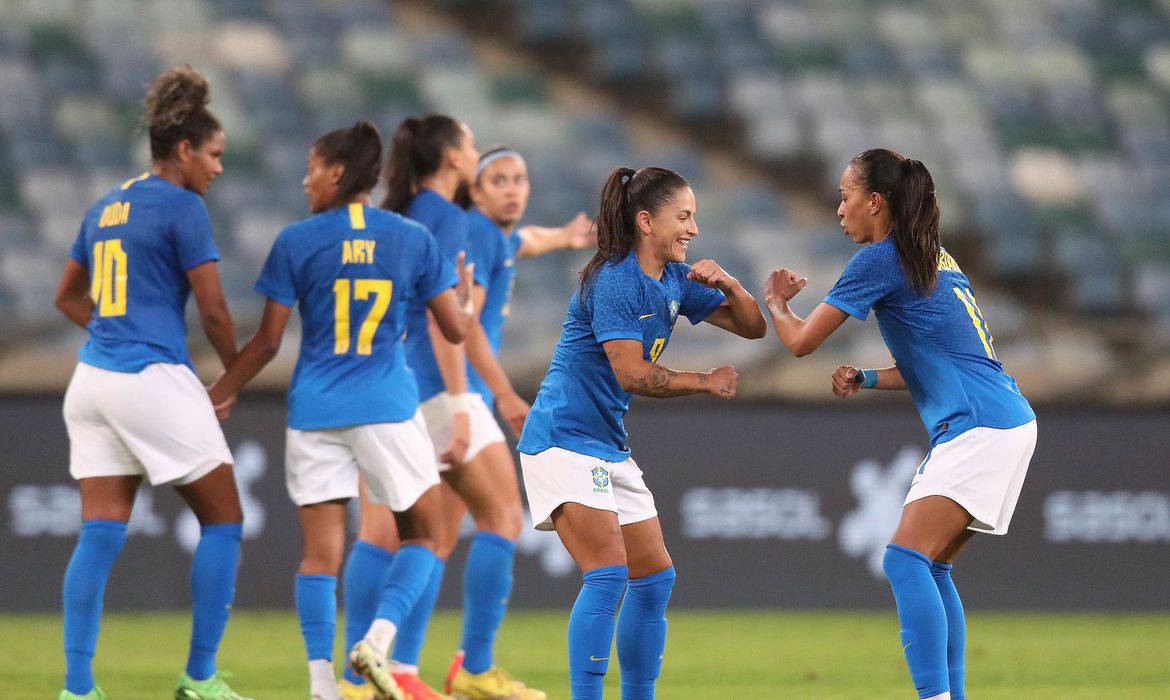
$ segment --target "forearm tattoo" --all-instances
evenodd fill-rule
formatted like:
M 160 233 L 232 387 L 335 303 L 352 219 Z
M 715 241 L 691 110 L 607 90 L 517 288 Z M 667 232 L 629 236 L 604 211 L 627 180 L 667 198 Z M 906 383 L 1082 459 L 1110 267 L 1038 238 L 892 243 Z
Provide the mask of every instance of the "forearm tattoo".
M 620 351 L 606 348 L 606 352 L 619 383 L 629 391 L 641 395 L 662 398 L 680 397 L 696 393 L 695 389 L 677 386 L 681 373 L 661 366 L 657 364 L 651 364 L 649 370 L 642 376 L 638 376 L 622 366 L 618 361 L 621 356 Z M 700 375 L 700 384 L 706 385 L 710 379 L 705 375 Z

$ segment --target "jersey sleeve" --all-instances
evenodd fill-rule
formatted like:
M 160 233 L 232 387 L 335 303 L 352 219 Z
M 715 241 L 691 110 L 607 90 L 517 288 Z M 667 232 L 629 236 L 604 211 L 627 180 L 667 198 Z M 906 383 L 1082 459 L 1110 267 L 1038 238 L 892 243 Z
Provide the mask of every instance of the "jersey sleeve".
M 840 277 L 823 301 L 861 320 L 865 320 L 873 307 L 894 292 L 901 284 L 901 273 L 896 256 L 891 247 L 873 244 L 857 252 L 846 266 Z
M 681 296 L 679 313 L 687 317 L 690 322 L 695 325 L 703 321 L 718 307 L 725 301 L 726 297 L 722 291 L 708 287 L 687 278 L 690 268 L 688 264 L 682 271 L 680 283 Z
M 257 292 L 274 301 L 288 307 L 294 306 L 298 298 L 293 271 L 293 266 L 289 251 L 288 236 L 283 233 L 277 237 L 268 256 L 258 279 L 253 288 Z
M 90 252 L 85 239 L 86 226 L 84 220 L 70 249 L 69 257 L 84 267 L 91 268 L 90 257 Z
M 641 308 L 640 286 L 620 273 L 620 269 L 606 264 L 598 272 L 589 292 L 593 309 L 591 326 L 597 342 L 602 343 L 617 339 L 631 339 L 641 341 L 643 336 L 638 316 Z
M 188 271 L 206 262 L 220 260 L 220 255 L 213 239 L 210 217 L 202 198 L 194 195 L 182 198 L 177 204 L 171 228 L 180 265 L 183 271 Z
M 425 231 L 420 231 L 420 238 L 423 242 L 422 253 L 419 257 L 420 262 L 415 285 L 415 292 L 420 299 L 427 302 L 458 283 L 458 276 L 453 264 L 442 255 L 435 237 Z

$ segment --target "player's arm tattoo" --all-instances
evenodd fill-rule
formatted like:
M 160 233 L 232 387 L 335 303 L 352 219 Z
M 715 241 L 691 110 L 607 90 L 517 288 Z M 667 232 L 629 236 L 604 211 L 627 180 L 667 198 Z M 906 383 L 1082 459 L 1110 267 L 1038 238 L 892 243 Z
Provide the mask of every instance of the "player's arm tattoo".
M 692 387 L 680 386 L 682 373 L 666 368 L 660 365 L 646 362 L 643 358 L 639 358 L 644 363 L 650 365 L 648 370 L 643 374 L 631 371 L 621 363 L 622 352 L 615 348 L 605 347 L 606 352 L 619 383 L 626 390 L 636 394 L 661 398 L 669 398 L 689 395 L 702 391 Z M 709 381 L 708 376 L 699 374 L 699 384 L 704 387 Z

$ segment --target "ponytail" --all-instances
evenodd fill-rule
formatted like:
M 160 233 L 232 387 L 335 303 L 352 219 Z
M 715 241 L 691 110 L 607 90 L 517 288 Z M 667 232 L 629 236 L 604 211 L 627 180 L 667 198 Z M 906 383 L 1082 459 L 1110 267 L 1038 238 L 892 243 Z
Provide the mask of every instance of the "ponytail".
M 902 270 L 911 287 L 922 297 L 933 293 L 938 278 L 938 264 L 941 248 L 939 229 L 940 213 L 936 199 L 933 178 L 922 162 L 904 157 L 889 149 L 870 149 L 856 156 L 849 162 L 859 183 L 866 191 L 879 193 L 885 198 L 891 209 L 893 228 L 891 234 Z
M 580 272 L 579 287 L 582 292 L 586 291 L 602 265 L 610 261 L 622 260 L 634 250 L 637 242 L 636 216 L 641 211 L 657 212 L 660 207 L 671 200 L 676 190 L 689 184 L 678 173 L 661 167 L 647 167 L 637 171 L 625 166 L 620 166 L 611 172 L 602 188 L 599 212 L 596 223 L 599 250 Z
M 420 189 L 420 180 L 439 171 L 447 148 L 459 148 L 463 134 L 462 124 L 448 115 L 429 114 L 421 118 L 411 117 L 401 122 L 394 135 L 386 170 L 387 192 L 381 207 L 402 214 Z
M 373 188 L 377 183 L 381 167 L 382 141 L 377 127 L 367 120 L 363 120 L 348 128 L 335 130 L 317 139 L 313 148 L 326 164 L 341 163 L 345 168 L 338 184 L 338 193 L 329 208 L 336 207 Z

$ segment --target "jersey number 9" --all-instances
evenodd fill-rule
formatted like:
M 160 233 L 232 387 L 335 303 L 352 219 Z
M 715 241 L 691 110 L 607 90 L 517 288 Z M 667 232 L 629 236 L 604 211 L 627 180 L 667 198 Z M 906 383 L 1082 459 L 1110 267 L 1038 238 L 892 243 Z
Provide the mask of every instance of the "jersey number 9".
M 123 316 L 127 313 L 127 277 L 128 273 L 127 256 L 123 248 L 121 238 L 95 242 L 93 251 L 91 270 L 91 296 L 101 317 Z
M 368 355 L 372 354 L 372 343 L 379 324 L 388 310 L 392 294 L 392 280 L 353 279 L 336 279 L 333 288 L 335 299 L 335 354 L 346 354 L 349 350 L 351 342 L 350 305 L 351 286 L 353 298 L 359 300 L 367 300 L 373 295 L 374 301 L 367 316 L 360 326 L 356 347 L 357 355 Z

